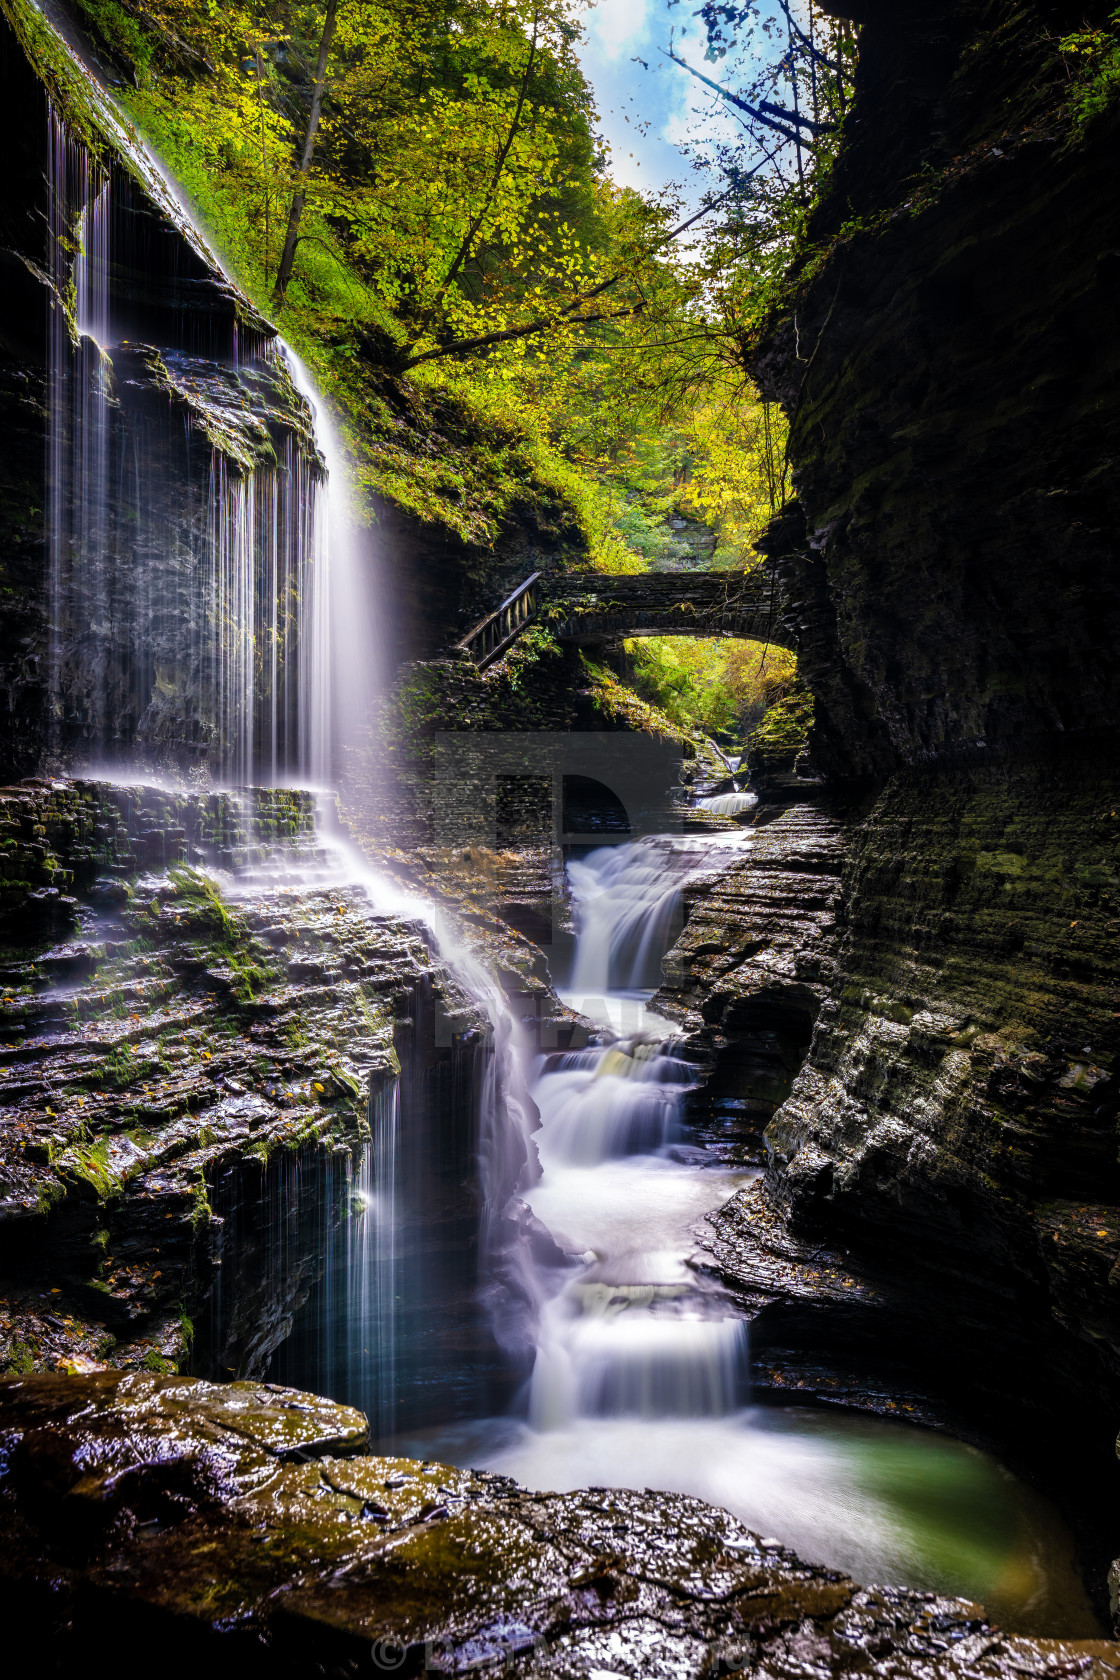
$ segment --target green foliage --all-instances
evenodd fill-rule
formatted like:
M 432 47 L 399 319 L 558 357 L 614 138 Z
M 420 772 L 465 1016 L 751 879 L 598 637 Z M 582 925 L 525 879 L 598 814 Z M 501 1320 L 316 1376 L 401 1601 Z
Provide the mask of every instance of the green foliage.
M 813 721 L 814 711 L 812 695 L 800 680 L 791 683 L 788 689 L 767 711 L 747 742 L 749 754 L 765 759 L 793 755 L 806 746 Z
M 749 733 L 778 698 L 793 687 L 796 677 L 796 658 L 785 650 L 747 641 L 674 637 L 655 637 L 625 642 L 626 674 L 637 693 L 655 705 L 680 727 L 743 737 Z
M 340 8 L 291 284 L 285 294 L 279 324 L 341 410 L 361 486 L 483 548 L 515 517 L 528 517 L 581 564 L 624 573 L 673 555 L 666 520 L 680 513 L 715 525 L 721 563 L 744 564 L 753 536 L 783 494 L 780 427 L 745 384 L 741 368 L 740 276 L 723 275 L 724 246 L 705 264 L 674 255 L 671 210 L 611 185 L 593 139 L 595 111 L 574 50 L 579 25 L 562 0 L 379 0 Z M 307 119 L 324 6 L 275 0 L 84 0 L 87 18 L 133 81 L 123 103 L 187 191 L 214 246 L 259 309 L 267 313 Z
M 1110 14 L 1105 27 L 1072 33 L 1058 43 L 1065 62 L 1071 86 L 1069 103 L 1076 122 L 1082 124 L 1101 114 L 1112 106 L 1120 93 L 1120 7 Z

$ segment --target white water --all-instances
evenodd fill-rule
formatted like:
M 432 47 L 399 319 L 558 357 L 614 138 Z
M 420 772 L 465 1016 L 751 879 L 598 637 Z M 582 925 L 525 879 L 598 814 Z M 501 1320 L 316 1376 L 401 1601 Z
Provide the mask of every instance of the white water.
M 602 848 L 568 863 L 568 875 L 579 927 L 570 994 L 596 995 L 657 988 L 662 978 L 661 961 L 681 928 L 681 891 L 688 880 L 704 871 L 727 845 L 750 846 L 749 834 L 679 839 L 660 836 L 615 847 Z
M 128 762 L 139 744 L 193 737 L 216 779 L 229 785 L 292 780 L 330 785 L 342 754 L 367 722 L 376 679 L 377 639 L 366 552 L 352 510 L 344 448 L 326 404 L 302 362 L 282 343 L 247 349 L 231 325 L 232 368 L 284 366 L 313 417 L 318 456 L 305 454 L 290 435 L 279 444 L 279 461 L 250 461 L 207 444 L 199 428 L 224 423 L 242 400 L 224 374 L 221 353 L 201 358 L 177 342 L 158 346 L 167 379 L 182 400 L 148 400 L 142 415 L 115 398 L 131 390 L 135 369 L 127 300 L 114 291 L 116 269 L 145 260 L 146 252 L 113 249 L 135 220 L 115 200 L 133 189 L 103 172 L 48 103 L 49 271 L 56 298 L 49 329 L 48 526 L 49 620 L 47 675 L 54 754 Z M 213 257 L 153 154 L 121 136 L 121 144 L 144 170 L 147 189 L 210 263 Z M 63 303 L 73 288 L 75 338 Z
M 745 1326 L 724 1297 L 702 1284 L 686 1265 L 692 1222 L 733 1192 L 741 1177 L 715 1169 L 699 1172 L 672 1155 L 681 1138 L 683 1099 L 702 1077 L 697 1067 L 676 1054 L 664 1026 L 648 1014 L 641 1024 L 600 1046 L 541 1058 L 532 1090 L 542 1118 L 537 1143 L 543 1175 L 524 1198 L 566 1251 L 580 1257 L 580 1272 L 542 1307 L 529 1401 L 530 1423 L 540 1431 L 592 1418 L 716 1417 L 732 1412 L 745 1397 L 748 1352 Z M 657 839 L 600 850 L 568 865 L 579 922 L 571 998 L 585 992 L 617 1007 L 616 1020 L 642 1001 L 631 988 L 657 980 L 664 951 L 679 925 L 680 894 L 685 883 L 713 860 L 712 842 Z M 620 983 L 630 995 L 611 995 Z
M 397 1306 L 400 1267 L 401 1179 L 400 1096 L 396 1079 L 379 1087 L 370 1100 L 371 1142 L 363 1149 L 352 1187 L 351 1215 L 346 1224 L 346 1301 L 339 1304 L 347 1316 L 345 1393 L 357 1397 L 368 1414 L 375 1439 L 391 1435 L 397 1427 Z
M 719 795 L 705 796 L 696 800 L 697 807 L 708 811 L 715 815 L 738 816 L 755 807 L 758 802 L 758 796 L 751 792 L 732 792 Z

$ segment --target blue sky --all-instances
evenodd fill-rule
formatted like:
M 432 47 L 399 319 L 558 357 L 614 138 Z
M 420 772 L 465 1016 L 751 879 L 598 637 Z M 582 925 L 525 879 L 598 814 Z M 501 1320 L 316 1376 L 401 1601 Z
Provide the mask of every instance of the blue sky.
M 599 129 L 611 147 L 611 173 L 619 183 L 652 192 L 676 181 L 690 207 L 698 203 L 704 184 L 678 149 L 696 123 L 690 114 L 703 97 L 703 91 L 684 71 L 661 56 L 669 41 L 671 23 L 678 26 L 677 46 L 699 65 L 703 63 L 699 27 L 688 4 L 667 10 L 666 0 L 598 0 L 583 15 L 585 39 L 579 51 L 584 72 L 595 91 L 600 117 Z M 689 31 L 682 44 L 678 33 L 682 22 Z M 648 70 L 634 59 L 645 60 Z

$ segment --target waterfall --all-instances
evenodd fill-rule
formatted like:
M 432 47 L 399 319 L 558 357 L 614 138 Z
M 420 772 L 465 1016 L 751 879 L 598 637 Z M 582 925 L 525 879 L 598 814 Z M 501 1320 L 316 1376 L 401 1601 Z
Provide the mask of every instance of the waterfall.
M 329 491 L 322 477 L 287 438 L 282 446 L 280 469 L 239 473 L 215 450 L 210 461 L 207 530 L 207 563 L 198 618 L 212 636 L 212 655 L 199 661 L 209 680 L 207 714 L 213 721 L 212 767 L 227 783 L 281 782 L 295 776 L 321 786 L 331 777 L 331 647 L 322 600 L 330 596 Z
M 732 1189 L 726 1178 L 698 1174 L 684 1143 L 686 1099 L 703 1075 L 674 1045 L 671 1026 L 645 1013 L 642 1030 L 611 1030 L 601 1045 L 540 1057 L 532 1090 L 542 1122 L 536 1139 L 543 1175 L 525 1194 L 535 1216 L 551 1231 L 576 1272 L 540 1271 L 536 1357 L 528 1393 L 528 1420 L 536 1432 L 570 1428 L 578 1421 L 619 1417 L 651 1419 L 719 1418 L 742 1408 L 747 1390 L 747 1327 L 718 1290 L 688 1271 L 689 1223 Z M 573 1000 L 582 987 L 599 989 L 605 1019 L 619 1020 L 615 1004 L 641 1002 L 633 988 L 656 982 L 667 947 L 679 928 L 682 887 L 711 861 L 712 844 L 743 844 L 739 840 L 680 842 L 663 837 L 597 851 L 568 863 L 577 920 Z M 625 1000 L 610 989 L 628 987 Z
M 371 1140 L 363 1147 L 351 1188 L 350 1215 L 345 1226 L 345 1259 L 346 1295 L 341 1322 L 345 1345 L 345 1395 L 369 1417 L 374 1440 L 391 1437 L 397 1428 L 397 1309 L 400 1250 L 400 1093 L 395 1079 L 379 1087 L 371 1096 L 369 1114 Z
M 107 604 L 103 588 L 108 488 L 108 389 L 110 374 L 105 349 L 108 339 L 108 182 L 47 102 L 48 268 L 52 297 L 49 317 L 47 455 L 48 508 L 47 513 L 49 742 L 56 752 L 62 742 L 63 664 L 66 654 L 66 593 L 72 597 L 74 622 L 82 627 L 86 661 L 102 694 L 107 644 Z
M 48 739 L 54 762 L 173 764 L 182 771 L 201 758 L 226 785 L 292 780 L 329 785 L 340 755 L 367 717 L 375 658 L 373 617 L 347 491 L 345 454 L 323 400 L 293 352 L 227 322 L 208 326 L 207 301 L 184 289 L 175 254 L 162 253 L 167 304 L 160 314 L 146 296 L 138 305 L 131 273 L 153 259 L 135 225 L 152 214 L 122 170 L 97 164 L 47 100 L 48 269 L 51 287 L 47 404 Z M 161 210 L 175 196 L 162 180 Z M 216 301 L 230 314 L 229 287 Z
M 758 796 L 754 792 L 734 792 L 702 797 L 695 801 L 697 808 L 705 810 L 715 815 L 730 816 L 739 816 L 758 805 Z
M 673 1312 L 679 1291 L 651 1286 L 593 1285 L 577 1286 L 545 1308 L 529 1400 L 530 1423 L 538 1430 L 561 1428 L 581 1417 L 695 1418 L 724 1416 L 741 1407 L 744 1401 L 747 1340 L 745 1323 L 728 1315 L 708 1319 L 693 1311 Z
M 712 862 L 712 841 L 706 837 L 684 840 L 658 836 L 613 847 L 605 847 L 569 861 L 568 876 L 579 929 L 571 982 L 572 993 L 655 988 L 662 982 L 661 961 L 682 927 L 682 887 Z M 736 835 L 728 843 L 749 844 Z

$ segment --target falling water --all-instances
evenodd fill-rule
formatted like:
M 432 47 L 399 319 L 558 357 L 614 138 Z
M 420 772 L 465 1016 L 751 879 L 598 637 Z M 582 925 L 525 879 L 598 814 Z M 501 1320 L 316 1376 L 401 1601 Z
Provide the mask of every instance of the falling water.
M 212 653 L 200 663 L 209 678 L 206 710 L 214 725 L 213 769 L 228 783 L 279 782 L 293 775 L 322 786 L 330 780 L 332 750 L 331 645 L 324 601 L 330 598 L 329 492 L 322 474 L 288 439 L 282 445 L 280 468 L 238 472 L 215 450 L 211 456 L 207 528 L 208 563 L 202 578 L 204 595 L 198 615 L 212 642 Z
M 364 1149 L 357 1183 L 357 1217 L 348 1222 L 348 1319 L 351 1364 L 347 1388 L 370 1418 L 375 1439 L 386 1439 L 397 1428 L 397 1307 L 400 1255 L 400 1093 L 395 1079 L 374 1093 L 370 1106 L 371 1143 Z
M 62 671 L 67 641 L 64 602 L 70 597 L 74 622 L 83 629 L 85 662 L 102 694 L 108 636 L 107 607 L 103 588 L 108 480 L 108 389 L 111 372 L 104 349 L 108 340 L 108 184 L 83 145 L 75 141 L 48 102 L 47 171 L 49 202 L 49 274 L 51 283 L 47 444 L 49 619 L 47 658 L 51 745 L 57 751 L 62 739 Z
M 571 981 L 572 993 L 654 988 L 662 982 L 661 961 L 680 929 L 683 885 L 712 861 L 712 841 L 706 838 L 684 841 L 661 836 L 611 848 L 603 848 L 568 863 L 568 875 L 580 928 Z
M 302 781 L 329 785 L 341 750 L 367 714 L 375 656 L 373 620 L 346 484 L 346 458 L 324 403 L 299 360 L 284 345 L 232 343 L 233 361 L 199 356 L 183 347 L 198 328 L 174 313 L 161 327 L 183 339 L 153 347 L 131 339 L 131 299 L 114 278 L 133 263 L 130 182 L 100 168 L 48 103 L 49 264 L 51 283 L 47 454 L 49 615 L 47 666 L 52 751 L 62 758 L 81 748 L 97 761 L 134 758 L 137 750 L 185 763 L 204 755 L 212 772 L 226 783 Z M 261 380 L 282 400 L 285 385 L 314 417 L 315 448 L 290 427 L 267 431 L 252 409 Z
M 696 800 L 696 806 L 715 815 L 738 817 L 758 805 L 758 796 L 754 792 L 734 792 L 702 797 Z

